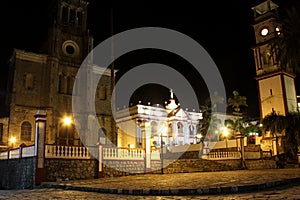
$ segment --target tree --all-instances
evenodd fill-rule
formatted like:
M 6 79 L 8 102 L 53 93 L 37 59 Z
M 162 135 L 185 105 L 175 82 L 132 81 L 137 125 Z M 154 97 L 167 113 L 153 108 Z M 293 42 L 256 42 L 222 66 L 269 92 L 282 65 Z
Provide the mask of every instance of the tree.
M 277 155 L 279 155 L 279 151 L 278 146 L 279 148 L 278 141 L 278 137 L 280 133 L 282 135 L 284 131 L 286 128 L 286 121 L 284 116 L 279 114 L 278 114 L 273 110 L 272 112 L 264 117 L 262 121 L 264 131 L 266 132 L 269 131 L 276 140 L 276 145 Z
M 235 113 L 233 114 L 239 114 L 240 116 L 240 107 L 243 106 L 248 107 L 247 100 L 248 99 L 244 96 L 240 96 L 238 91 L 233 91 L 233 96 L 231 96 L 228 100 L 227 106 L 231 106 L 234 109 Z
M 300 8 L 300 3 L 295 3 L 289 7 L 284 10 L 285 17 L 281 17 L 278 21 L 279 24 L 281 24 L 281 28 L 278 29 L 277 36 L 271 43 L 271 48 L 272 56 L 278 62 L 281 69 L 285 70 L 289 68 L 298 73 L 300 72 L 300 16 L 299 12 Z
M 220 120 L 215 117 L 217 116 L 212 115 L 211 110 L 207 105 L 201 106 L 202 118 L 199 122 L 199 127 L 198 131 L 202 136 L 202 138 L 212 139 L 215 138 L 215 132 L 218 128 L 220 123 Z
M 289 158 L 293 160 L 297 159 L 298 146 L 300 146 L 300 113 L 298 112 L 291 112 L 285 117 L 286 121 L 286 128 L 285 135 L 286 133 L 285 148 L 285 152 L 288 157 Z

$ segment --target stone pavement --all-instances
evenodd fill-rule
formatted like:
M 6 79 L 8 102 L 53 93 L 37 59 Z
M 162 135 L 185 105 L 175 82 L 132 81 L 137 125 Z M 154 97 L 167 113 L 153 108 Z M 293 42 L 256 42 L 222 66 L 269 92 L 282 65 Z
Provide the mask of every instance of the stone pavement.
M 300 168 L 288 168 L 284 169 L 245 170 L 212 172 L 183 173 L 169 174 L 153 174 L 137 175 L 117 177 L 93 179 L 89 180 L 66 181 L 56 182 L 46 182 L 41 184 L 41 187 L 46 188 L 53 188 L 69 190 L 86 191 L 113 194 L 138 195 L 153 195 L 170 196 L 174 195 L 178 196 L 183 195 L 199 195 L 222 194 L 230 194 L 248 192 L 260 191 L 274 187 L 282 186 L 290 184 L 300 184 Z

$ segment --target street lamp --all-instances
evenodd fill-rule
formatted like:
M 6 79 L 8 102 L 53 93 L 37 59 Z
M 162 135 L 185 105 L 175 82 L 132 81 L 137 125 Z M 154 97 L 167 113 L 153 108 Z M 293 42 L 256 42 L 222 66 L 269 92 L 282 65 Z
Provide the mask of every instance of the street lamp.
M 65 125 L 69 126 L 72 122 L 71 118 L 69 117 L 65 117 L 63 120 L 64 125 Z
M 227 127 L 224 127 L 223 130 L 223 135 L 225 136 L 226 146 L 227 158 L 228 156 L 228 137 L 229 133 Z
M 195 137 L 196 141 L 196 145 L 197 144 L 201 142 L 202 135 L 199 133 L 197 133 Z
M 164 126 L 163 125 L 162 130 L 160 133 L 160 141 L 161 155 L 161 173 L 164 174 L 163 170 L 164 166 L 163 159 L 163 145 L 164 147 L 163 142 L 163 133 L 166 133 L 166 126 Z
M 9 141 L 11 142 L 12 146 L 12 148 L 14 148 L 14 144 L 16 141 L 16 137 L 10 137 Z
M 64 143 L 68 146 L 70 142 L 69 140 L 71 139 L 69 133 L 70 135 L 70 129 L 69 131 L 70 126 L 72 129 L 72 121 L 71 117 L 65 116 L 62 120 L 63 125 L 65 126 L 64 130 L 66 135 L 65 134 L 66 139 L 65 137 L 66 141 L 65 142 L 67 143 Z

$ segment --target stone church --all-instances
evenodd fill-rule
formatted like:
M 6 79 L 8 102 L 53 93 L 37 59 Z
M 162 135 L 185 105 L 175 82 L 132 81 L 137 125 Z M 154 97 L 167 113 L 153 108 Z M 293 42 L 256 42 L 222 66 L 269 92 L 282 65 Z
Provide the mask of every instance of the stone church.
M 93 64 L 93 56 L 89 54 L 93 48 L 93 35 L 88 31 L 87 22 L 88 1 L 84 0 L 53 0 L 49 20 L 49 24 L 47 42 L 41 46 L 46 47 L 43 53 L 38 53 L 15 49 L 9 63 L 9 71 L 8 84 L 4 108 L 8 110 L 7 115 L 0 118 L 0 138 L 2 147 L 17 147 L 21 144 L 30 145 L 34 143 L 35 129 L 35 113 L 39 110 L 45 110 L 47 114 L 46 133 L 46 144 L 69 145 L 82 145 L 81 141 L 74 126 L 74 120 L 72 114 L 72 101 L 73 87 L 77 72 L 85 58 L 92 66 L 92 73 L 99 73 L 103 74 L 101 79 L 96 86 L 96 90 L 95 105 L 97 108 L 96 114 L 100 125 L 111 141 L 115 142 L 115 130 L 111 115 L 110 102 L 112 82 L 114 79 L 115 73 Z M 63 123 L 67 118 L 71 124 L 67 125 Z

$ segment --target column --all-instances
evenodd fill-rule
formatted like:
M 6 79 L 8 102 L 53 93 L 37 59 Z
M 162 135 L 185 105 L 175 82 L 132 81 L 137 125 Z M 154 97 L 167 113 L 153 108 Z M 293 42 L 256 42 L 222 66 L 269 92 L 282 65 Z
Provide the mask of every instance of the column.
M 240 150 L 241 154 L 242 167 L 245 168 L 246 168 L 245 161 L 245 152 L 244 148 L 245 150 L 244 145 L 244 135 L 240 132 L 239 131 L 236 133 L 237 145 L 238 149 Z
M 103 164 L 103 146 L 100 144 L 98 147 L 98 178 L 104 177 Z
M 150 122 L 146 122 L 145 125 L 144 133 L 145 141 L 145 172 L 147 173 L 151 173 L 152 169 L 151 171 L 151 127 Z
M 44 166 L 45 156 L 45 148 L 46 128 L 46 111 L 44 110 L 38 110 L 36 114 L 34 115 L 35 119 L 35 126 L 36 130 L 35 135 L 35 144 L 34 155 L 36 158 L 36 165 L 35 184 L 37 185 L 41 183 L 42 181 L 46 181 L 46 170 Z

